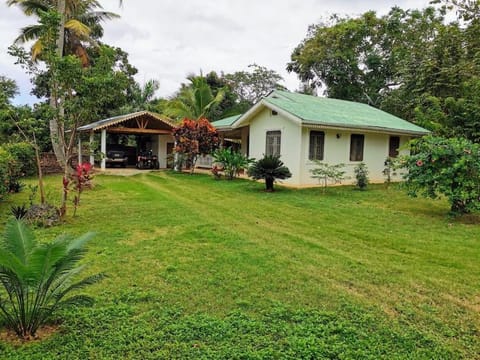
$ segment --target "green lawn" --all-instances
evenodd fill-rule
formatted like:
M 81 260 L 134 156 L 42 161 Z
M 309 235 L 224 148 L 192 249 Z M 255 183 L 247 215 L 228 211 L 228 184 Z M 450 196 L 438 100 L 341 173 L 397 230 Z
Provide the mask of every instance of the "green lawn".
M 264 193 L 262 184 L 248 181 L 215 181 L 209 176 L 155 172 L 130 177 L 96 176 L 96 189 L 84 193 L 77 217 L 68 219 L 65 225 L 36 231 L 43 240 L 63 232 L 78 234 L 94 229 L 98 234 L 89 245 L 88 273 L 104 271 L 109 277 L 86 291 L 97 299 L 93 308 L 80 308 L 61 314 L 64 320 L 57 333 L 44 340 L 22 345 L 0 343 L 0 358 L 25 359 L 29 358 L 108 359 L 206 358 L 241 359 L 279 358 L 304 359 L 472 359 L 480 357 L 480 215 L 473 215 L 460 219 L 447 218 L 447 202 L 408 198 L 401 190 L 377 185 L 362 193 L 350 187 L 330 188 L 325 195 L 321 189 L 279 189 L 276 193 Z M 28 200 L 28 189 L 0 204 L 0 217 L 6 218 L 10 205 Z M 49 177 L 48 181 L 50 199 L 58 196 L 59 177 Z

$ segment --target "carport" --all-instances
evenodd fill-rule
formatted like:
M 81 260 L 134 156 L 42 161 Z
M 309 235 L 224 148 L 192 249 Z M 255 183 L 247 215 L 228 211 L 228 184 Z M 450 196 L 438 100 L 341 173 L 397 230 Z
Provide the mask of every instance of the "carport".
M 129 114 L 104 119 L 87 125 L 82 126 L 77 129 L 80 134 L 85 133 L 90 134 L 90 145 L 93 145 L 95 133 L 100 133 L 100 150 L 102 154 L 102 159 L 100 163 L 100 168 L 105 171 L 106 165 L 105 157 L 107 153 L 107 134 L 128 135 L 141 135 L 151 140 L 145 144 L 149 148 L 144 150 L 150 150 L 157 155 L 161 168 L 166 168 L 168 164 L 166 157 L 172 153 L 174 146 L 174 139 L 172 135 L 172 131 L 175 126 L 170 119 L 149 111 L 142 111 Z M 79 159 L 81 159 L 81 140 L 79 135 Z M 94 157 L 92 153 L 90 156 L 90 163 L 94 164 Z

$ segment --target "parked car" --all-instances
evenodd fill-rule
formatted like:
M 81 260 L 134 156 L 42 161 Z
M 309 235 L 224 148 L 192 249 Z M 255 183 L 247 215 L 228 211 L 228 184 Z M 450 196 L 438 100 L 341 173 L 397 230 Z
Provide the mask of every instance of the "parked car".
M 128 157 L 125 151 L 121 150 L 109 150 L 108 152 L 107 150 L 106 165 L 107 167 L 111 166 L 115 166 L 117 165 L 124 168 L 127 166 L 128 162 Z

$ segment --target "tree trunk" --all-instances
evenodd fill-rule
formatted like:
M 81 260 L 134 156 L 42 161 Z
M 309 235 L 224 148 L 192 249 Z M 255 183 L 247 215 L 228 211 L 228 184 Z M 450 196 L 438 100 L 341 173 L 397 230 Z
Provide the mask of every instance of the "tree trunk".
M 269 176 L 265 178 L 266 190 L 268 192 L 273 192 L 274 190 L 274 178 Z
M 53 84 L 50 93 L 50 105 L 53 109 L 57 110 L 55 115 L 50 120 L 49 125 L 52 147 L 56 156 L 57 160 L 61 165 L 63 167 L 67 166 L 65 155 L 65 149 L 63 137 L 63 126 L 60 126 L 60 122 L 59 119 L 63 118 L 64 114 L 63 104 L 57 93 L 57 84 Z M 62 58 L 65 39 L 65 22 L 66 0 L 58 0 L 57 6 L 57 10 L 61 17 L 58 30 L 57 47 L 57 56 Z

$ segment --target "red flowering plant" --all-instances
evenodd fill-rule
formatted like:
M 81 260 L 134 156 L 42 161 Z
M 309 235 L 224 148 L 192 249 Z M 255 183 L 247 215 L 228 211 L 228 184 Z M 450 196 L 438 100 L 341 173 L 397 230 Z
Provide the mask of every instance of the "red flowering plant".
M 425 136 L 411 142 L 412 154 L 402 159 L 402 164 L 408 171 L 404 176 L 408 194 L 415 197 L 419 194 L 433 199 L 444 197 L 449 201 L 452 214 L 457 215 L 470 212 L 474 210 L 480 210 L 480 144 L 475 144 L 464 138 L 446 138 L 430 136 Z
M 216 130 L 207 119 L 203 118 L 195 120 L 185 118 L 178 127 L 173 130 L 173 135 L 176 142 L 175 152 L 179 154 L 185 165 L 191 169 L 191 173 L 193 174 L 198 156 L 210 154 L 220 146 L 220 139 Z
M 73 172 L 71 172 L 68 178 L 64 176 L 63 179 L 63 190 L 66 198 L 69 191 L 71 190 L 75 191 L 75 195 L 73 199 L 74 211 L 74 216 L 76 215 L 76 211 L 80 203 L 80 199 L 82 192 L 86 189 L 91 189 L 93 186 L 92 179 L 93 181 L 93 167 L 91 163 L 86 162 L 77 164 Z

